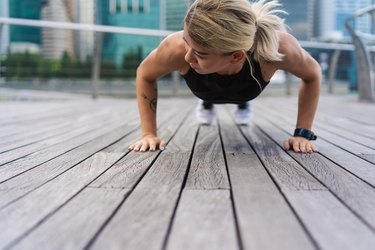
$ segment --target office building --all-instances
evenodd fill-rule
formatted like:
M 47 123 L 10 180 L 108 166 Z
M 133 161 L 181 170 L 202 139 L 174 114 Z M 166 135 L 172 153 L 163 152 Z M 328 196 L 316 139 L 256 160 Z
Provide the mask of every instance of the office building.
M 42 49 L 43 55 L 47 58 L 56 59 L 60 59 L 64 52 L 66 52 L 70 55 L 74 56 L 74 32 L 71 30 L 56 29 L 48 28 L 43 28 L 42 35 Z M 44 2 L 42 9 L 42 19 L 44 20 L 60 22 L 69 22 L 74 21 L 75 12 L 74 7 L 73 0 L 62 1 L 60 0 L 49 0 Z
M 297 39 L 302 40 L 310 40 L 314 35 L 314 29 L 315 5 L 315 0 L 279 0 L 282 5 L 282 9 L 286 11 L 289 14 L 280 16 L 285 19 L 285 23 L 287 24 L 290 29 L 289 32 L 294 35 Z
M 81 61 L 85 61 L 88 57 L 93 55 L 94 49 L 94 31 L 75 31 L 75 53 Z M 95 24 L 95 15 L 96 7 L 95 0 L 78 0 L 76 3 L 76 22 L 83 24 L 91 24 L 91 25 Z
M 103 0 L 97 2 L 99 11 L 98 15 L 98 19 L 99 24 L 106 25 L 126 27 L 136 28 L 157 29 L 166 29 L 165 0 L 160 1 L 156 0 Z M 145 36 L 121 34 L 112 34 L 106 33 L 103 42 L 103 59 L 115 62 L 118 67 L 122 64 L 124 56 L 127 54 L 135 53 L 141 57 L 144 57 L 157 46 L 161 39 L 160 37 Z
M 191 4 L 193 0 L 166 0 L 166 29 L 169 30 L 176 31 L 181 30 L 183 29 L 183 25 L 184 17 L 188 8 Z
M 9 44 L 9 27 L 8 25 L 4 25 L 2 28 L 1 32 L 0 43 L 0 55 L 1 55 L 5 54 Z M 9 17 L 9 8 L 8 1 L 0 1 L 0 17 Z
M 9 27 L 9 47 L 12 52 L 21 52 L 26 51 L 35 52 L 39 52 L 39 49 L 42 44 L 41 33 L 41 28 L 25 26 L 11 25 Z M 31 1 L 27 0 L 9 0 L 9 17 L 15 18 L 30 19 L 34 19 L 39 20 L 41 17 L 41 8 L 42 0 L 35 0 Z M 2 0 L 3 4 L 8 1 Z
M 373 2 L 373 0 L 320 0 L 318 6 L 318 12 L 319 14 L 317 23 L 318 27 L 319 38 L 322 40 L 342 40 L 346 41 L 350 40 L 350 36 L 344 25 L 346 19 L 352 15 L 357 11 L 366 7 L 370 6 Z M 369 15 L 365 15 L 357 19 L 354 25 L 355 30 L 368 33 L 371 32 L 371 19 Z

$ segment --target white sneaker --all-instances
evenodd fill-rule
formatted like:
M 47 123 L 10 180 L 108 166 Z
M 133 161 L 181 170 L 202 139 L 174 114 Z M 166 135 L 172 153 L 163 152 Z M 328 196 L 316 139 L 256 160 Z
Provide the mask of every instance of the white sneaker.
M 237 109 L 234 114 L 235 121 L 237 125 L 249 125 L 252 119 L 251 105 L 250 102 L 247 102 L 247 103 L 239 105 L 238 105 Z
M 202 124 L 207 125 L 211 125 L 214 121 L 216 117 L 216 112 L 213 104 L 207 103 L 205 103 L 201 100 L 199 100 L 196 111 L 196 117 L 199 123 Z

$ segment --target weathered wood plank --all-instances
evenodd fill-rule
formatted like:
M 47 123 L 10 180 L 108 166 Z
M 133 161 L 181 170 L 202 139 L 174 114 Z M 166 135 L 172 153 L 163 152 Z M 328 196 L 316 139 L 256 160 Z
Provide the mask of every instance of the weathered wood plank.
M 370 125 L 375 125 L 375 116 L 368 115 L 374 113 L 375 105 L 372 103 L 359 102 L 354 98 L 349 97 L 351 96 L 321 96 L 319 103 L 317 118 L 321 112 L 332 117 L 339 117 L 344 118 L 355 123 Z M 254 100 L 254 103 L 262 103 L 261 107 L 268 107 L 268 110 L 273 111 L 276 106 L 278 111 L 289 116 L 295 117 L 296 112 L 298 105 L 297 103 L 298 99 L 295 95 L 291 97 L 282 97 L 262 98 L 262 100 L 258 99 Z
M 47 250 L 54 249 L 83 249 L 95 235 L 99 228 L 103 225 L 126 195 L 129 190 L 125 189 L 108 189 L 86 188 L 81 192 L 68 203 L 62 207 L 59 211 L 42 223 L 14 245 L 11 249 L 43 249 Z
M 232 189 L 234 205 L 239 227 L 240 238 L 242 241 L 243 249 L 274 249 L 276 245 L 278 249 L 283 249 L 288 250 L 311 249 L 315 248 L 309 237 L 300 224 L 277 187 L 257 156 L 226 112 L 219 109 L 219 122 L 221 131 Z
M 161 249 L 168 231 L 171 219 L 179 197 L 181 187 L 182 187 L 189 161 L 191 152 L 184 149 L 192 148 L 197 131 L 198 125 L 190 122 L 192 114 L 189 115 L 172 139 L 166 150 L 161 153 L 152 166 L 139 183 L 139 179 L 149 166 L 155 159 L 155 155 L 151 158 L 149 154 L 157 154 L 157 152 L 139 153 L 135 153 L 127 155 L 128 161 L 121 162 L 118 169 L 113 168 L 91 185 L 101 187 L 106 186 L 125 187 L 134 189 L 131 195 L 127 198 L 122 206 L 117 212 L 98 237 L 93 243 L 92 248 L 97 249 L 107 248 L 116 249 Z M 161 136 L 167 138 L 172 136 L 174 132 L 171 125 L 169 129 L 165 130 L 166 134 L 161 133 Z M 175 130 L 179 127 L 178 116 L 170 120 Z M 193 132 L 186 135 L 186 130 Z M 178 144 L 178 148 L 172 146 Z M 183 113 L 179 112 L 181 118 Z M 128 158 L 133 155 L 134 158 Z M 143 240 L 147 237 L 147 241 Z
M 219 127 L 202 127 L 198 134 L 193 112 L 180 127 L 181 118 L 173 118 L 175 110 L 180 109 L 181 117 L 190 112 L 194 101 L 167 100 L 158 106 L 161 117 L 160 136 L 166 139 L 172 138 L 165 152 L 128 153 L 127 148 L 140 134 L 126 129 L 139 127 L 139 121 L 129 121 L 128 112 L 134 108 L 136 100 L 105 102 L 105 107 L 91 103 L 84 107 L 101 107 L 96 110 L 105 110 L 113 105 L 117 105 L 109 122 L 115 128 L 126 122 L 125 133 L 101 129 L 92 140 L 54 159 L 38 154 L 47 162 L 0 185 L 0 200 L 7 201 L 0 211 L 0 229 L 18 243 L 18 249 L 40 248 L 49 249 L 57 247 L 82 248 L 89 242 L 93 248 L 123 249 L 127 247 L 139 249 L 173 249 L 183 243 L 181 234 L 187 232 L 190 245 L 185 247 L 216 245 L 222 240 L 229 239 L 218 247 L 249 249 L 287 249 L 372 249 L 375 237 L 374 214 L 370 211 L 374 206 L 375 168 L 373 151 L 364 151 L 353 143 L 344 149 L 321 139 L 326 137 L 321 130 L 329 134 L 337 121 L 347 121 L 339 130 L 350 140 L 364 144 L 373 140 L 365 134 L 373 130 L 374 118 L 367 118 L 374 106 L 365 104 L 364 109 L 353 115 L 362 104 L 356 102 L 350 103 L 346 109 L 344 98 L 338 102 L 322 99 L 316 122 L 320 154 L 304 155 L 288 152 L 289 156 L 281 149 L 280 144 L 294 129 L 296 106 L 296 98 L 290 103 L 284 98 L 274 98 L 260 101 L 255 106 L 254 129 L 241 128 L 243 133 L 256 151 L 255 153 L 228 115 L 219 114 Z M 16 138 L 26 131 L 27 122 L 35 122 L 35 128 L 48 129 L 56 125 L 55 121 L 71 121 L 76 117 L 98 118 L 93 114 L 83 114 L 79 108 L 69 111 L 66 106 L 54 115 L 46 114 L 54 110 L 40 107 L 46 113 L 40 115 L 31 109 L 21 110 L 28 105 L 21 105 L 14 109 L 14 115 L 7 114 L 8 130 L 12 124 L 20 132 L 13 134 Z M 99 151 L 105 155 L 117 152 L 125 157 L 104 172 L 101 163 L 97 173 L 77 170 L 81 165 L 93 158 L 92 154 Z M 231 188 L 227 177 L 227 187 L 218 184 L 217 172 L 226 176 L 228 170 Z M 195 162 L 200 165 L 187 181 L 188 162 Z M 9 225 L 14 217 L 17 230 L 3 224 L 6 211 L 12 215 L 4 221 Z M 201 184 L 211 177 L 214 189 L 206 188 Z M 207 231 L 211 232 L 205 241 L 195 235 L 199 229 L 204 237 Z M 195 139 L 198 140 L 193 152 L 202 154 L 190 157 Z M 226 230 L 230 232 L 216 241 L 212 240 Z M 28 157 L 29 169 L 38 166 Z M 192 188 L 180 189 L 192 179 Z M 357 123 L 366 133 L 362 134 L 355 130 Z M 190 214 L 189 206 L 203 213 Z M 52 142 L 60 137 L 54 136 L 41 142 Z M 17 165 L 6 164 L 0 168 L 14 166 L 8 170 L 17 169 Z M 70 172 L 77 168 L 76 176 L 69 178 Z M 229 223 L 229 228 L 213 226 Z M 224 155 L 220 139 L 220 133 L 223 139 Z M 209 218 L 206 224 L 198 218 Z M 319 111 L 325 114 L 324 119 L 319 117 Z M 100 142 L 99 133 L 107 143 Z M 219 161 L 224 168 L 216 168 Z M 198 226 L 196 231 L 187 230 Z M 325 121 L 328 116 L 336 118 Z M 20 226 L 24 219 L 26 227 Z M 76 126 L 84 123 L 78 120 Z M 43 121 L 52 123 L 43 125 Z M 62 104 L 55 103 L 55 108 Z
M 31 230 L 61 207 L 61 206 L 72 198 L 86 186 L 106 170 L 123 156 L 122 154 L 102 154 L 98 153 L 63 174 L 56 177 L 53 181 L 49 182 L 20 199 L 0 210 L 0 229 L 2 232 L 0 235 L 0 248 L 5 248 L 12 245 L 27 234 Z
M 300 154 L 292 152 L 289 152 L 290 155 L 304 166 L 304 168 L 310 172 L 316 178 L 322 183 L 336 196 L 362 219 L 375 231 L 375 210 L 373 209 L 375 206 L 375 189 L 371 186 L 334 163 L 335 159 L 328 159 L 319 154 Z M 262 123 L 260 118 L 257 122 L 258 122 L 263 129 L 273 138 L 277 141 L 281 141 L 282 138 L 285 137 L 285 133 L 277 129 L 276 129 L 265 121 Z
M 268 171 L 277 182 L 279 186 L 282 190 L 325 190 L 320 183 L 299 164 L 288 155 L 285 152 L 280 146 L 276 144 L 269 138 L 258 130 L 253 126 L 240 128 L 248 139 Z
M 70 113 L 56 117 L 53 116 L 55 113 L 51 111 L 50 115 L 54 117 L 47 117 L 28 123 L 15 123 L 10 125 L 13 129 L 11 135 L 6 136 L 5 133 L 9 132 L 11 128 L 9 128 L 9 131 L 1 131 L 1 144 L 2 146 L 5 142 L 14 141 L 27 137 L 30 137 L 35 134 L 45 131 L 56 130 L 56 132 L 59 132 L 59 128 L 63 126 L 71 126 L 78 122 L 81 122 L 94 119 L 96 118 L 100 120 L 99 116 L 110 115 L 114 114 L 113 110 L 106 106 L 99 106 L 93 103 L 92 106 L 85 105 L 82 109 L 71 108 Z M 91 112 L 96 109 L 95 113 Z M 35 116 L 39 115 L 36 112 Z M 19 127 L 17 130 L 17 125 Z
M 235 222 L 233 215 L 231 200 L 229 190 L 184 190 L 176 213 L 176 217 L 173 223 L 171 233 L 168 239 L 167 249 L 179 249 L 183 250 L 194 249 L 208 250 L 215 249 L 219 250 L 221 249 L 226 250 L 239 249 L 236 233 Z
M 346 134 L 356 134 L 360 136 L 359 138 L 365 137 L 373 139 L 375 138 L 375 128 L 369 115 L 375 112 L 375 105 L 372 104 L 368 105 L 366 111 L 362 114 L 364 106 L 357 101 L 354 101 L 347 97 L 343 98 L 337 97 L 330 97 L 328 98 L 322 97 L 319 106 L 314 125 L 314 131 L 317 127 L 316 125 L 321 125 L 319 128 L 325 129 L 327 127 L 331 127 L 334 131 L 338 128 L 341 132 L 348 131 L 344 133 Z M 275 107 L 277 107 L 277 115 L 283 115 L 281 119 L 293 119 L 289 122 L 295 123 L 297 112 L 297 98 L 266 98 L 262 100 L 261 105 L 258 105 L 258 99 L 254 102 L 256 112 L 262 109 L 261 114 L 275 113 Z M 294 129 L 293 125 L 290 132 Z M 333 103 L 330 99 L 334 99 Z M 352 137 L 348 135 L 348 139 Z
M 365 161 L 366 155 L 361 155 L 361 157 L 358 157 L 350 152 L 330 143 L 325 140 L 321 140 L 320 132 L 318 129 L 317 133 L 319 138 L 316 142 L 314 142 L 317 146 L 321 154 L 322 154 L 348 171 L 374 186 L 375 186 L 375 171 L 374 164 L 371 163 L 373 159 L 370 158 L 369 161 Z M 257 112 L 260 110 L 256 110 L 258 118 L 266 118 L 265 124 L 271 124 L 276 127 L 280 128 L 289 133 L 291 133 L 293 129 L 292 120 L 287 121 L 281 117 L 277 116 L 278 115 L 268 110 L 267 116 L 261 115 L 265 112 Z M 269 115 L 270 113 L 275 115 L 276 119 L 272 119 Z M 280 137 L 278 142 L 281 143 L 283 139 Z M 284 137 L 285 140 L 288 136 L 286 133 Z M 264 125 L 260 125 L 261 128 Z
M 97 122 L 102 120 L 107 121 L 111 121 L 112 124 L 118 122 L 110 116 L 96 116 L 89 119 L 76 119 L 76 123 L 64 124 L 65 128 L 57 130 L 49 136 L 45 135 L 46 139 L 40 138 L 35 138 L 35 141 L 31 144 L 14 149 L 1 154 L 0 165 L 4 165 L 4 164 L 18 159 L 38 151 L 46 151 L 49 147 L 54 145 L 58 147 L 56 144 L 64 142 L 64 146 L 65 145 L 75 138 L 88 132 L 93 131 L 106 125 L 99 122 Z M 135 114 L 133 117 L 130 113 L 128 117 L 129 121 L 128 123 L 132 121 L 132 117 L 136 118 Z M 56 149 L 52 150 L 55 154 L 60 151 Z M 21 139 L 21 143 L 25 144 L 25 141 Z M 13 147 L 16 145 L 10 145 Z M 42 154 L 45 156 L 47 154 Z M 35 158 L 35 155 L 32 157 Z
M 45 119 L 58 118 L 72 113 L 72 110 L 75 110 L 76 106 L 81 108 L 78 110 L 85 110 L 87 106 L 85 104 L 86 102 L 89 106 L 92 102 L 92 101 L 89 102 L 77 101 L 75 102 L 67 102 L 66 105 L 61 105 L 61 103 L 56 103 L 56 105 L 49 105 L 51 106 L 46 105 L 46 109 L 40 110 L 42 109 L 35 109 L 35 111 L 29 108 L 25 109 L 23 114 L 13 116 L 8 119 L 5 119 L 0 122 L 1 126 L 9 124 L 20 123 L 22 124 L 38 122 Z
M 106 123 L 98 123 L 94 124 L 90 130 L 72 139 L 69 139 L 42 150 L 29 155 L 25 157 L 2 166 L 0 169 L 0 182 L 3 182 L 26 171 L 27 171 L 56 158 L 57 157 L 69 153 L 70 157 L 74 156 L 74 152 L 70 151 L 88 143 L 97 137 L 101 136 L 104 134 L 109 133 L 113 130 L 121 126 L 123 124 L 112 123 L 108 122 Z M 131 127 L 123 126 L 124 131 L 124 135 L 130 131 L 131 131 L 137 128 L 135 126 Z
M 319 138 L 327 141 L 331 143 L 364 159 L 363 155 L 368 155 L 375 154 L 375 150 L 368 147 L 364 146 L 357 142 L 349 139 L 343 138 L 341 136 L 335 135 L 324 130 L 318 129 L 316 130 L 314 129 Z M 291 133 L 294 129 L 294 126 L 291 125 L 295 122 L 292 117 L 280 115 L 280 112 L 276 112 L 272 110 L 267 110 L 267 114 L 271 114 L 278 118 L 277 124 L 283 122 L 290 125 L 290 129 Z M 259 106 L 259 110 L 264 112 L 258 112 L 260 115 L 265 112 L 264 107 Z M 375 164 L 371 159 L 365 159 L 367 160 Z
M 80 244 L 87 244 L 89 239 L 90 239 L 90 235 L 86 235 L 85 233 L 85 237 L 82 238 L 80 242 L 82 243 Z M 54 216 L 57 218 L 64 218 L 64 215 L 59 212 L 58 215 Z M 39 236 L 40 234 L 44 235 L 43 231 L 44 229 L 39 230 L 39 228 L 35 231 L 38 232 L 39 232 Z M 73 206 L 68 203 L 67 207 L 73 209 L 78 209 Z M 97 232 L 95 231 L 102 225 L 100 225 L 96 228 L 91 229 L 93 233 Z M 111 210 L 107 211 L 107 216 L 109 216 L 113 211 L 114 210 Z M 101 217 L 102 219 L 98 221 L 100 221 L 104 222 L 105 219 L 107 219 L 107 217 Z M 119 157 L 125 154 L 114 154 L 118 156 L 120 156 L 116 158 L 119 159 Z M 43 189 L 43 187 L 33 192 L 32 194 L 34 194 L 34 192 L 38 192 L 38 191 Z M 118 203 L 123 200 L 121 196 L 121 199 L 117 201 Z M 92 184 L 89 186 L 97 186 L 97 184 Z M 123 190 L 123 188 L 119 189 L 118 188 L 114 190 Z M 30 195 L 26 197 L 21 200 L 27 199 Z M 32 237 L 31 238 L 31 242 L 35 242 L 32 239 Z M 79 203 L 77 204 L 76 202 L 72 204 L 74 204 L 79 205 Z M 76 165 L 75 169 L 79 168 Z M 57 181 L 55 180 L 53 180 L 53 183 Z M 33 235 L 34 231 L 30 234 Z M 65 176 L 68 173 L 64 173 Z M 83 218 L 79 219 L 83 222 L 82 220 Z M 93 234 L 91 234 L 91 237 L 93 237 Z M 69 187 L 72 186 L 70 183 Z M 82 239 L 87 239 L 83 241 L 82 240 Z M 61 215 L 63 217 L 60 217 L 60 213 Z M 86 171 L 82 171 L 80 172 L 84 172 Z M 100 190 L 98 189 L 96 188 L 96 190 Z M 80 197 L 79 193 L 78 196 L 79 197 Z M 61 238 L 60 236 L 60 240 L 61 242 Z M 49 185 L 47 184 L 46 184 L 47 186 Z M 12 203 L 11 207 L 13 205 Z M 104 209 L 103 206 L 102 209 Z M 27 242 L 26 245 L 28 245 Z M 75 225 L 70 225 L 73 226 Z
M 96 187 L 104 188 L 133 188 L 149 167 L 159 155 L 159 151 L 154 152 L 149 152 L 139 153 L 132 152 L 125 157 L 112 168 L 100 177 L 95 183 Z M 190 131 L 196 130 L 198 126 L 191 126 L 190 123 L 183 123 L 182 128 L 179 128 L 181 122 L 186 121 L 184 113 L 178 111 L 175 113 L 163 113 L 166 114 L 158 119 L 161 121 L 159 132 L 159 136 L 168 141 L 172 139 L 172 143 L 175 141 L 180 141 L 180 146 L 185 147 L 190 143 L 190 147 L 192 147 L 196 131 L 188 137 L 182 137 L 179 133 L 184 133 L 189 126 Z M 104 152 L 127 152 L 130 144 L 140 138 L 140 133 L 138 131 L 104 150 Z M 168 145 L 165 152 L 176 152 L 173 147 Z M 173 137 L 176 132 L 178 129 L 178 134 Z M 186 152 L 190 154 L 190 151 Z
M 112 130 L 106 134 L 102 134 L 72 151 L 62 155 L 18 176 L 0 184 L 0 207 L 3 207 L 15 200 L 16 200 L 28 193 L 42 186 L 63 173 L 72 168 L 76 165 L 90 157 L 104 148 L 118 140 L 125 135 L 128 128 L 125 126 Z M 3 165 L 0 170 L 4 167 Z
M 372 125 L 360 123 L 357 121 L 349 120 L 348 118 L 344 118 L 342 117 L 329 115 L 319 111 L 316 121 L 320 123 L 324 126 L 324 124 L 330 124 L 335 127 L 344 130 L 349 131 L 352 133 L 360 135 L 364 137 L 375 139 L 375 127 Z
M 375 249 L 375 233 L 372 231 L 355 216 L 348 208 L 344 206 L 330 193 L 326 191 L 287 191 L 287 196 L 289 201 L 292 205 L 296 212 L 312 235 L 321 249 L 327 249 L 336 250 L 349 249 L 364 250 Z
M 217 126 L 216 125 L 208 126 L 200 126 L 196 146 L 195 144 L 194 153 L 190 167 L 187 182 L 185 188 L 188 189 L 229 189 L 229 183 L 221 144 Z
M 183 181 L 190 156 L 189 153 L 173 153 L 163 152 L 149 171 L 120 208 L 96 239 L 90 249 L 161 249 L 168 230 L 170 221 L 178 198 Z

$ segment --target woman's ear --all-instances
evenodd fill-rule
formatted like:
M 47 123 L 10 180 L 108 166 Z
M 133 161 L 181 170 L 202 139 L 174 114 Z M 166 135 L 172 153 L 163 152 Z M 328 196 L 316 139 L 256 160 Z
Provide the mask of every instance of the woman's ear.
M 242 61 L 245 56 L 245 52 L 243 51 L 236 51 L 234 52 L 233 52 L 231 56 L 232 56 L 232 58 L 231 62 L 233 63 L 237 63 L 241 61 Z

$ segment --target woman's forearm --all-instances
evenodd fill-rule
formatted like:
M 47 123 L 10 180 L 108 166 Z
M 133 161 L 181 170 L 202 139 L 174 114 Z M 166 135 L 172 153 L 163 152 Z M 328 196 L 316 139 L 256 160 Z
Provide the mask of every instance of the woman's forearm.
M 311 129 L 316 112 L 318 104 L 320 92 L 320 77 L 317 76 L 315 79 L 308 82 L 303 80 L 299 91 L 298 104 L 298 114 L 297 119 L 296 128 L 300 128 Z
M 156 122 L 157 100 L 157 85 L 156 81 L 150 82 L 145 80 L 140 77 L 137 77 L 136 88 L 137 97 L 139 113 L 140 113 L 141 127 L 142 137 L 149 135 L 156 136 L 157 134 L 156 130 L 157 126 Z

